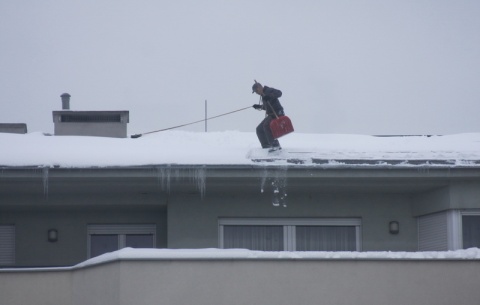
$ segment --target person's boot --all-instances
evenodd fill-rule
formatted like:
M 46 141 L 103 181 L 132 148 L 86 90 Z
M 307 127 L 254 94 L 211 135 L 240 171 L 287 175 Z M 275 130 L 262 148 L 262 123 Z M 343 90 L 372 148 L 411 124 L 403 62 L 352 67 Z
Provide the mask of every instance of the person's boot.
M 273 146 L 269 148 L 268 152 L 272 152 L 281 150 L 282 149 L 279 145 L 277 146 Z

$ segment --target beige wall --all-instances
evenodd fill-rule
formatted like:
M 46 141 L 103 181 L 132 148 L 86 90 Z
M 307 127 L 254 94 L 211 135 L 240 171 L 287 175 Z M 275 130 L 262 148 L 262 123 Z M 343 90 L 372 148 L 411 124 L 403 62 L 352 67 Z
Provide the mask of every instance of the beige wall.
M 58 270 L 52 271 L 7 271 L 0 269 L 0 304 L 5 305 L 51 305 L 55 304 L 72 305 L 72 284 L 71 282 L 72 272 L 68 270 L 62 271 Z
M 474 260 L 453 261 L 447 260 L 337 260 L 245 259 L 175 260 L 169 259 L 149 261 L 117 261 L 92 267 L 72 269 L 68 271 L 43 271 L 39 270 L 18 272 L 0 270 L 0 304 L 16 305 L 41 304 L 87 305 L 104 304 L 126 305 L 167 304 L 187 304 L 204 305 L 219 304 L 240 305 L 249 304 L 276 305 L 309 304 L 402 305 L 406 304 L 439 305 L 466 305 L 477 304 L 480 299 L 480 291 L 477 279 L 480 271 L 480 264 Z

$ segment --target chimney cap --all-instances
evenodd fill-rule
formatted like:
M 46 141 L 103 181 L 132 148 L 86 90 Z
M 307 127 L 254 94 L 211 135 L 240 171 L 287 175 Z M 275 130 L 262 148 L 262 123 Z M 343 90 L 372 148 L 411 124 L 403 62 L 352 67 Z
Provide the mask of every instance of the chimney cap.
M 60 96 L 63 97 L 70 97 L 72 96 L 68 93 L 64 93 Z

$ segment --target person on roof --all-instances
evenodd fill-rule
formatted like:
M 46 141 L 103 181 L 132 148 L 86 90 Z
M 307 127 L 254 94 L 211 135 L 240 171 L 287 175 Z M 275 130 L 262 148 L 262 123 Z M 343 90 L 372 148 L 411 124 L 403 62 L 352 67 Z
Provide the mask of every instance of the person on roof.
M 259 110 L 266 110 L 266 116 L 256 128 L 256 134 L 261 144 L 262 148 L 268 148 L 270 152 L 282 149 L 278 140 L 279 139 L 274 139 L 270 127 L 270 122 L 278 116 L 279 117 L 285 115 L 284 110 L 279 100 L 282 95 L 281 91 L 277 89 L 265 86 L 263 86 L 255 80 L 255 82 L 252 87 L 252 94 L 256 93 L 261 96 L 258 104 L 254 104 L 252 108 Z

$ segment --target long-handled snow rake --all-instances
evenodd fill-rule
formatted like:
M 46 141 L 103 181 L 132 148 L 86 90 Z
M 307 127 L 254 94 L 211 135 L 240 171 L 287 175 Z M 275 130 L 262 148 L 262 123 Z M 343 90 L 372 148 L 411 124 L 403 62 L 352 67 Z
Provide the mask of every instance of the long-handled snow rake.
M 144 135 L 169 130 L 178 128 L 194 124 L 202 122 L 216 118 L 227 115 L 232 113 L 241 111 L 252 107 L 250 106 L 248 107 L 246 107 L 229 112 L 211 117 L 193 122 L 180 125 L 162 129 L 148 132 L 137 134 L 131 135 L 131 138 L 138 138 Z

